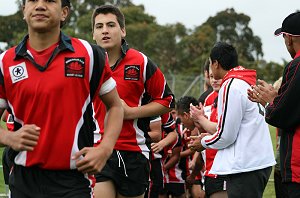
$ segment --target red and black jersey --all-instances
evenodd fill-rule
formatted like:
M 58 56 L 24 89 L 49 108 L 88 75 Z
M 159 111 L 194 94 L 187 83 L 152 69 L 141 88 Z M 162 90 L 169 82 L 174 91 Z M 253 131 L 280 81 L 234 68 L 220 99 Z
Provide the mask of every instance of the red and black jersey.
M 271 104 L 266 107 L 266 117 L 265 115 L 266 122 L 273 126 L 277 127 L 281 129 L 280 148 L 280 166 L 282 178 L 283 182 L 295 182 L 300 183 L 300 115 L 300 102 L 299 104 L 300 96 L 300 77 L 299 79 L 300 71 L 300 50 L 299 50 L 292 61 L 286 65 L 284 69 L 282 83 L 278 91 L 278 95 Z
M 40 136 L 37 145 L 33 151 L 23 151 L 18 153 L 14 160 L 16 164 L 27 166 L 37 166 L 43 169 L 58 170 L 75 169 L 75 161 L 71 159 L 71 156 L 81 149 L 85 147 L 93 146 L 93 132 L 95 128 L 92 105 L 91 100 L 100 94 L 104 94 L 112 90 L 115 86 L 115 82 L 111 77 L 111 71 L 109 67 L 106 54 L 104 50 L 96 45 L 92 45 L 83 40 L 68 37 L 61 33 L 59 42 L 52 53 L 49 59 L 44 66 L 39 65 L 35 60 L 33 55 L 34 53 L 27 49 L 28 36 L 17 46 L 6 51 L 0 56 L 0 108 L 9 108 L 14 117 L 15 130 L 26 124 L 35 124 L 41 128 Z
M 175 165 L 168 170 L 165 170 L 163 167 L 164 177 L 164 183 L 184 183 L 183 177 L 184 178 L 183 172 L 184 172 L 179 165 L 179 160 Z M 168 146 L 163 149 L 163 155 L 161 159 L 161 164 L 165 164 L 168 162 L 170 154 L 171 156 L 172 154 L 172 150 L 176 147 L 180 147 L 181 151 L 182 149 L 181 137 L 179 133 L 174 129 L 175 130 L 177 134 L 177 138 L 172 144 Z M 175 127 L 175 123 L 174 121 L 174 125 Z
M 122 47 L 123 56 L 112 69 L 113 73 L 112 75 L 117 84 L 117 90 L 121 99 L 122 99 L 131 107 L 137 107 L 146 104 L 150 101 L 157 102 L 164 106 L 174 108 L 174 97 L 170 89 L 162 72 L 147 56 L 136 50 L 131 48 L 129 49 L 125 41 L 124 40 Z M 142 152 L 149 159 L 149 148 L 146 140 L 150 118 L 139 118 L 141 119 L 129 120 L 124 120 L 122 130 L 115 146 L 115 150 L 120 150 Z M 103 125 L 101 125 L 105 117 L 105 111 L 103 111 L 103 103 L 97 99 L 94 104 L 95 105 L 96 117 L 99 123 L 101 135 L 103 132 Z

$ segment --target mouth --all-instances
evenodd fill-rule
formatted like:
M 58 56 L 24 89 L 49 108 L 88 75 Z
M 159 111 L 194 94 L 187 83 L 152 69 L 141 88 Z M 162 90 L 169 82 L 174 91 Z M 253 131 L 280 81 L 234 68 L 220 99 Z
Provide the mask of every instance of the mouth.
M 43 19 L 48 18 L 46 15 L 42 14 L 36 14 L 31 17 L 38 19 Z
M 110 37 L 104 37 L 103 36 L 102 41 L 106 41 L 110 39 Z

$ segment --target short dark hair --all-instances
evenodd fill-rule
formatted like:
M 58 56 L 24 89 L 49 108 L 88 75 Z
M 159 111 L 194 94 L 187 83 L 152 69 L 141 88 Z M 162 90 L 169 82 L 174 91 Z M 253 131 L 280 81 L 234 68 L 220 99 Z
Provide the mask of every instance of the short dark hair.
M 184 96 L 182 97 L 177 101 L 176 106 L 176 110 L 178 113 L 179 114 L 183 114 L 184 112 L 189 113 L 190 111 L 190 106 L 191 102 L 195 107 L 196 105 L 197 107 L 198 103 L 197 99 L 191 96 Z
M 71 6 L 70 0 L 61 0 L 62 4 L 62 7 L 65 7 L 66 6 L 70 8 Z M 22 0 L 23 5 L 25 5 L 26 1 L 27 0 Z
M 70 0 L 61 0 L 62 5 L 62 9 L 64 7 L 68 7 L 70 10 L 71 12 L 71 5 Z M 69 17 L 70 13 L 69 14 L 66 19 L 65 21 L 61 21 L 60 26 L 61 27 L 63 27 L 67 21 Z M 26 0 L 22 0 L 23 6 L 25 6 Z
M 120 10 L 118 7 L 111 5 L 104 5 L 97 7 L 94 11 L 92 15 L 91 24 L 92 22 L 92 32 L 94 31 L 95 19 L 97 15 L 102 14 L 108 14 L 110 13 L 116 16 L 119 24 L 122 29 L 125 28 L 125 19 L 124 15 Z
M 218 61 L 222 68 L 227 71 L 237 66 L 238 66 L 238 57 L 236 49 L 231 45 L 227 43 L 223 42 L 217 42 L 213 47 L 210 53 L 211 62 Z

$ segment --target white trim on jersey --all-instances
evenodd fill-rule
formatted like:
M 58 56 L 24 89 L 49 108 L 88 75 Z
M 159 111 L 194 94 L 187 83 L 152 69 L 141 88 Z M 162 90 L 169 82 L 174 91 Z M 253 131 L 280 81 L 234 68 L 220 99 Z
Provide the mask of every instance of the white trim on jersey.
M 94 60 L 93 51 L 91 46 L 87 41 L 80 39 L 78 39 L 84 46 L 88 52 L 90 58 L 89 71 L 89 81 L 91 80 L 93 71 Z
M 147 72 L 146 74 L 148 61 L 147 55 L 146 57 L 143 53 L 139 52 L 143 57 L 144 61 L 144 65 L 143 78 L 143 83 L 145 83 L 147 79 L 146 80 L 146 76 Z
M 133 123 L 133 126 L 136 132 L 136 138 L 137 144 L 141 150 L 143 155 L 148 159 L 149 159 L 149 154 L 150 150 L 148 148 L 145 143 L 146 139 L 144 135 L 144 132 L 140 129 L 138 128 L 137 123 L 138 119 L 135 119 Z
M 95 144 L 101 139 L 102 135 L 100 133 L 100 127 L 98 121 L 95 117 L 95 114 L 94 103 L 92 103 L 93 115 L 93 119 L 96 126 L 96 128 L 93 133 L 94 133 L 94 144 Z
M 79 151 L 78 144 L 78 138 L 79 132 L 84 123 L 83 116 L 86 111 L 88 105 L 91 101 L 90 96 L 89 94 L 85 102 L 83 107 L 82 108 L 82 113 L 78 122 L 76 126 L 73 142 L 70 158 L 70 169 L 76 169 L 76 160 L 72 160 L 72 156 L 77 152 Z M 81 156 L 80 159 L 84 157 L 82 156 Z
M 2 109 L 6 109 L 8 106 L 8 104 L 6 100 L 4 99 L 0 99 L 0 108 Z M 6 51 L 0 54 L 0 67 L 2 75 L 3 75 L 3 64 L 2 60 L 7 51 Z
M 111 76 L 108 80 L 103 83 L 100 89 L 100 93 L 98 94 L 102 95 L 106 94 L 113 90 L 116 86 L 116 82 Z

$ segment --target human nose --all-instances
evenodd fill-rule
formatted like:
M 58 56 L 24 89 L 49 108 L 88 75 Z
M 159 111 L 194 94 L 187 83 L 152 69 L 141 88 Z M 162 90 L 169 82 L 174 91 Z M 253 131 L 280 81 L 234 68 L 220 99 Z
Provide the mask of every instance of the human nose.
M 102 34 L 108 34 L 108 26 L 107 25 L 103 25 L 102 32 Z
M 45 10 L 46 8 L 45 1 L 43 0 L 38 0 L 37 2 L 36 0 L 36 5 L 35 9 L 38 10 Z

